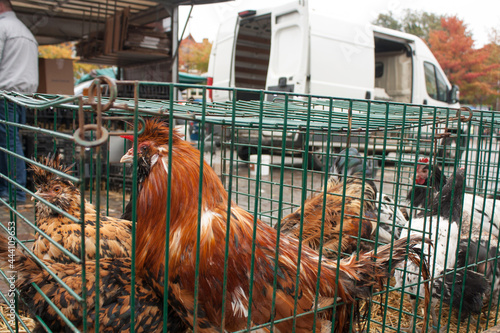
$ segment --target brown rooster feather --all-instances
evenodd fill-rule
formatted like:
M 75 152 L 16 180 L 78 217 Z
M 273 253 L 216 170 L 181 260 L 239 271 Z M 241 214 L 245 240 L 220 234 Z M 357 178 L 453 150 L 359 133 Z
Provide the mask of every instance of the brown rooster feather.
M 376 218 L 374 202 L 376 198 L 376 188 L 367 183 L 364 187 L 364 193 L 362 179 L 354 177 L 346 177 L 345 192 L 343 179 L 336 177 L 329 177 L 326 192 L 315 195 L 305 201 L 303 207 L 284 217 L 281 222 L 281 232 L 298 239 L 300 235 L 301 215 L 303 210 L 302 242 L 315 250 L 319 250 L 322 228 L 324 228 L 323 239 L 323 254 L 330 258 L 335 258 L 339 253 L 339 245 L 340 235 L 342 235 L 340 250 L 345 253 L 354 253 L 358 248 L 358 238 L 369 239 L 374 229 L 372 222 Z M 362 202 L 363 197 L 363 213 L 361 210 Z M 360 245 L 366 245 L 363 240 Z M 322 219 L 323 215 L 324 209 L 324 224 Z
M 61 210 L 55 210 L 41 201 L 36 202 L 36 216 L 39 229 L 75 256 L 80 257 L 81 253 L 82 229 L 80 223 L 74 221 L 61 212 L 65 212 L 78 220 L 81 219 L 80 209 L 81 201 L 80 191 L 71 181 L 48 170 L 32 164 L 34 182 L 37 189 L 36 194 Z M 117 258 L 122 257 L 126 258 L 131 256 L 131 221 L 100 215 L 99 222 L 100 258 Z M 43 259 L 50 259 L 60 263 L 69 263 L 73 261 L 43 235 L 37 234 L 32 250 L 37 257 Z M 85 206 L 85 249 L 87 259 L 94 259 L 96 252 L 96 226 L 97 216 L 94 206 L 86 201 Z M 49 156 L 41 159 L 40 163 L 50 168 L 68 174 L 72 173 L 71 166 L 67 167 L 61 164 L 59 155 Z
M 161 277 L 164 263 L 166 245 L 169 249 L 168 270 L 170 303 L 180 316 L 192 325 L 196 332 L 234 331 L 280 319 L 294 317 L 294 307 L 297 315 L 315 310 L 315 295 L 318 291 L 319 299 L 339 300 L 334 319 L 331 309 L 324 311 L 317 322 L 316 331 L 329 331 L 332 319 L 336 332 L 348 331 L 351 304 L 358 298 L 369 298 L 373 290 L 377 290 L 386 277 L 391 276 L 395 265 L 409 258 L 419 262 L 412 246 L 422 241 L 420 237 L 395 241 L 393 249 L 388 246 L 380 247 L 378 253 L 361 253 L 358 260 L 353 257 L 341 260 L 339 265 L 328 259 L 319 262 L 318 253 L 305 246 L 299 255 L 299 241 L 283 235 L 276 252 L 276 231 L 229 200 L 228 195 L 213 169 L 201 160 L 200 152 L 184 141 L 176 131 L 169 132 L 168 126 L 158 120 L 147 120 L 137 145 L 139 167 L 147 172 L 137 197 L 137 268 L 139 272 L 152 272 Z M 313 313 L 295 317 L 295 332 L 312 332 L 315 317 Z M 294 320 L 290 319 L 273 325 L 276 332 L 292 332 Z M 122 162 L 133 161 L 133 148 L 122 157 Z M 169 214 L 169 238 L 165 239 L 167 210 Z M 224 293 L 224 272 L 227 266 L 227 282 Z M 276 296 L 274 312 L 272 308 L 274 292 Z M 276 289 L 272 289 L 276 272 Z M 201 207 L 196 207 L 201 194 Z M 229 250 L 226 255 L 226 236 Z M 172 190 L 168 194 L 168 181 Z M 321 264 L 321 276 L 317 271 Z M 195 279 L 199 271 L 198 284 Z M 315 288 L 319 279 L 319 289 Z

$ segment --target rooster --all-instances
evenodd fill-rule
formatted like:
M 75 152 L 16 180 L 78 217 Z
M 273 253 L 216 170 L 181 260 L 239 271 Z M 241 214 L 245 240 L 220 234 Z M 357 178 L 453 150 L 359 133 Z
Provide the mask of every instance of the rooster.
M 426 203 L 432 202 L 434 192 L 439 192 L 442 186 L 447 183 L 447 178 L 443 173 L 440 168 L 435 165 L 431 168 L 429 165 L 429 158 L 423 157 L 418 160 L 415 176 L 415 185 L 407 194 L 407 200 L 409 207 L 412 203 L 412 207 L 421 208 L 425 208 Z M 412 215 L 417 216 L 418 212 L 415 210 Z M 427 187 L 432 190 L 428 191 Z M 429 179 L 429 175 L 433 176 Z
M 463 213 L 461 227 L 461 231 L 464 238 L 470 236 L 473 240 L 486 239 L 494 235 L 493 245 L 497 245 L 500 228 L 500 214 L 495 214 L 495 208 L 500 207 L 500 200 L 465 193 L 463 203 Z M 446 183 L 447 179 L 439 167 L 435 165 L 430 167 L 428 158 L 421 158 L 417 167 L 415 181 L 417 185 L 408 192 L 407 197 L 408 202 L 413 203 L 413 207 L 424 208 L 429 206 L 429 199 L 430 194 L 426 187 L 430 181 L 430 188 L 438 192 L 442 185 Z
M 54 332 L 70 332 L 74 331 L 63 320 L 35 288 L 33 284 L 43 291 L 50 301 L 55 304 L 68 319 L 82 332 L 84 320 L 88 322 L 88 331 L 94 331 L 94 326 L 99 320 L 99 332 L 130 332 L 130 320 L 131 313 L 130 300 L 131 286 L 130 282 L 131 274 L 131 258 L 101 259 L 99 263 L 99 287 L 95 282 L 95 261 L 86 261 L 85 270 L 87 296 L 85 300 L 87 308 L 87 316 L 84 318 L 81 304 L 45 269 L 38 262 L 18 248 L 12 253 L 13 248 L 8 245 L 8 240 L 4 235 L 0 235 L 0 267 L 5 270 L 18 272 L 15 278 L 16 286 L 32 314 L 42 319 L 46 326 Z M 163 323 L 163 300 L 142 277 L 137 277 L 135 295 L 135 332 L 161 332 Z M 82 265 L 73 263 L 69 264 L 58 263 L 48 259 L 40 261 L 77 294 L 82 296 Z M 100 306 L 98 314 L 95 307 L 96 296 L 95 291 L 98 286 L 100 293 Z M 39 322 L 32 332 L 37 333 L 45 332 L 44 328 Z M 169 326 L 169 332 L 178 332 L 176 327 Z M 15 259 L 13 264 L 8 260 L 13 254 Z
M 77 257 L 81 256 L 82 227 L 80 222 L 76 222 L 62 213 L 64 212 L 79 220 L 81 219 L 80 207 L 81 203 L 81 197 L 79 189 L 69 180 L 37 165 L 32 164 L 33 178 L 37 190 L 35 194 L 55 206 L 58 210 L 52 208 L 41 201 L 36 202 L 36 216 L 38 226 L 43 233 Z M 99 241 L 101 258 L 131 258 L 131 221 L 99 215 Z M 47 238 L 38 233 L 32 248 L 33 253 L 40 259 L 50 259 L 59 263 L 69 263 L 74 262 Z M 97 214 L 93 205 L 85 201 L 85 250 L 87 259 L 94 259 L 96 252 L 96 228 Z M 49 156 L 42 159 L 41 164 L 58 171 L 68 174 L 72 173 L 71 166 L 67 167 L 61 164 L 59 155 Z
M 331 308 L 323 311 L 316 323 L 316 331 L 329 331 L 333 320 L 334 332 L 343 332 L 348 330 L 351 305 L 358 298 L 368 298 L 392 272 L 395 265 L 409 258 L 419 264 L 419 258 L 412 248 L 422 240 L 420 236 L 396 241 L 393 248 L 386 246 L 380 247 L 378 253 L 359 253 L 359 259 L 352 257 L 337 262 L 327 259 L 319 260 L 318 253 L 307 247 L 300 248 L 299 241 L 282 235 L 278 245 L 276 231 L 229 200 L 228 195 L 213 169 L 202 160 L 198 151 L 164 123 L 157 119 L 146 121 L 144 131 L 139 135 L 136 148 L 139 171 L 146 173 L 137 196 L 137 271 L 162 276 L 165 263 L 165 252 L 168 245 L 168 263 L 169 295 L 177 301 L 170 304 L 197 332 L 235 331 L 291 317 L 274 325 L 275 332 L 290 332 L 295 327 L 295 332 L 311 332 L 316 318 L 312 312 L 320 304 L 338 304 L 334 319 Z M 131 162 L 134 158 L 134 147 L 122 157 L 121 162 Z M 167 214 L 169 223 L 169 235 L 165 237 Z M 200 209 L 192 204 L 198 202 L 201 194 Z M 317 291 L 320 299 L 314 298 Z M 317 272 L 321 264 L 321 275 Z
M 452 306 L 459 307 L 463 295 L 469 300 L 475 300 L 463 307 L 463 314 L 474 313 L 479 313 L 481 309 L 480 302 L 486 291 L 487 283 L 483 276 L 472 271 L 468 271 L 464 277 L 464 270 L 457 271 L 455 276 L 453 271 L 457 264 L 456 255 L 458 246 L 459 232 L 458 224 L 460 220 L 462 208 L 462 197 L 464 182 L 464 169 L 458 169 L 454 177 L 449 179 L 441 191 L 433 196 L 434 210 L 427 216 L 411 219 L 401 233 L 401 239 L 408 238 L 408 232 L 412 235 L 420 235 L 425 231 L 433 246 L 425 246 L 423 250 L 425 254 L 429 255 L 429 270 L 432 276 L 439 277 L 433 282 L 432 295 L 431 316 L 433 320 L 433 326 L 437 327 L 439 321 L 434 309 L 443 293 L 444 302 L 450 303 L 452 294 L 450 290 L 454 290 Z M 395 275 L 396 281 L 396 288 L 403 288 L 412 293 L 411 298 L 415 310 L 417 296 L 424 297 L 424 290 L 417 284 L 421 279 L 418 266 L 411 262 L 406 265 L 406 271 L 396 271 Z M 461 294 L 463 282 L 465 286 L 465 294 Z M 409 330 L 413 331 L 414 319 Z M 440 208 L 437 202 L 441 202 Z
M 354 253 L 358 248 L 358 237 L 365 240 L 370 238 L 374 227 L 372 223 L 376 215 L 374 202 L 377 194 L 376 186 L 371 179 L 372 175 L 367 173 L 365 182 L 362 178 L 363 174 L 362 165 L 360 171 L 359 154 L 355 148 L 350 148 L 347 158 L 348 165 L 344 192 L 344 184 L 343 180 L 346 151 L 341 152 L 339 156 L 334 159 L 331 171 L 332 175 L 328 181 L 326 191 L 313 196 L 305 201 L 304 205 L 282 219 L 280 229 L 283 234 L 299 239 L 301 226 L 301 217 L 303 213 L 302 234 L 302 242 L 315 250 L 319 249 L 323 227 L 323 252 L 326 257 L 334 258 L 340 253 Z M 366 246 L 363 240 L 360 244 Z M 324 209 L 324 223 L 322 219 Z M 339 248 L 340 236 L 341 243 Z

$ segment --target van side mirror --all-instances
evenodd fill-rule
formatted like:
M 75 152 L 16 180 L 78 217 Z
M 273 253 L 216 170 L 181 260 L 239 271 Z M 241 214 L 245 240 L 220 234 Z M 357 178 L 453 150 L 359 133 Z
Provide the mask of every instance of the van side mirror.
M 457 103 L 459 100 L 459 87 L 456 85 L 452 85 L 452 86 L 451 90 L 448 91 L 447 102 L 451 104 Z

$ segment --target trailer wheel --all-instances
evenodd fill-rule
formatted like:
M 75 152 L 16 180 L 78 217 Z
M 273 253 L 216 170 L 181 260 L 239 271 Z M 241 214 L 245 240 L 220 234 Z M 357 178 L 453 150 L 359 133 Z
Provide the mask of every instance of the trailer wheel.
M 323 164 L 322 160 L 318 154 L 310 153 L 308 153 L 308 168 L 309 170 L 320 171 L 323 169 Z
M 315 149 L 311 147 L 308 152 L 308 168 L 309 170 L 320 171 L 326 171 L 324 170 L 325 164 L 325 158 L 327 154 L 327 152 L 325 148 L 323 148 Z M 330 153 L 330 158 L 329 167 L 331 167 L 333 159 L 332 152 L 331 150 Z
M 455 164 L 455 158 L 457 153 L 457 138 L 446 137 L 446 138 L 441 139 L 440 144 L 438 150 L 438 157 L 444 160 L 444 164 Z M 459 147 L 458 152 L 458 158 L 460 161 L 463 151 L 460 147 L 465 147 L 466 141 L 466 137 L 461 137 L 459 144 L 458 142 Z
M 241 146 L 243 147 L 238 147 L 237 150 L 238 157 L 242 160 L 247 161 L 249 161 L 250 157 L 250 155 L 255 154 L 257 154 L 257 148 L 255 147 L 251 147 Z

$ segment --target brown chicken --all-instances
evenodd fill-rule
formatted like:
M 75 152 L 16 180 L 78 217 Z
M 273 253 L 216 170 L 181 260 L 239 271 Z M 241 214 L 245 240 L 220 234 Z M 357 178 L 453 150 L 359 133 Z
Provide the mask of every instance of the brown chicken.
M 101 251 L 99 288 L 100 292 L 99 332 L 123 332 L 130 331 L 130 321 L 131 263 L 130 254 L 131 232 L 131 222 L 100 215 L 100 243 Z M 82 308 L 79 302 L 34 260 L 20 250 L 16 252 L 14 270 L 7 261 L 7 239 L 0 235 L 0 263 L 3 269 L 20 272 L 16 284 L 31 313 L 42 318 L 46 325 L 55 332 L 72 332 L 70 328 L 32 286 L 33 282 L 37 284 L 47 296 L 68 318 L 76 327 L 82 330 Z M 33 165 L 35 183 L 38 188 L 37 194 L 58 208 L 79 219 L 80 215 L 80 192 L 70 181 L 40 167 Z M 136 278 L 135 328 L 137 332 L 161 332 L 163 323 L 163 294 L 154 289 L 156 282 L 148 275 L 144 279 Z M 80 258 L 81 226 L 62 213 L 51 208 L 39 201 L 36 206 L 36 214 L 39 228 L 64 248 Z M 52 271 L 80 296 L 82 292 L 82 265 L 74 263 L 55 245 L 41 235 L 37 235 L 32 251 Z M 86 260 L 88 331 L 95 331 L 95 260 L 95 231 L 96 212 L 92 204 L 85 203 Z M 167 332 L 185 332 L 187 327 L 169 307 Z M 59 171 L 70 174 L 71 167 L 65 168 L 59 161 L 59 157 L 48 157 L 42 160 L 42 164 Z M 42 326 L 38 325 L 34 332 L 45 332 Z
M 37 223 L 40 230 L 77 257 L 81 256 L 82 227 L 79 221 L 81 217 L 80 211 L 81 197 L 79 189 L 69 180 L 32 163 L 34 182 L 37 189 L 36 194 L 59 209 L 55 210 L 41 201 L 36 202 L 36 213 Z M 131 221 L 113 218 L 100 214 L 99 219 L 100 258 L 131 258 Z M 74 262 L 56 246 L 38 232 L 32 250 L 39 259 L 49 259 L 61 263 L 69 263 Z M 96 249 L 96 226 L 97 216 L 94 206 L 85 202 L 85 250 L 87 259 L 95 259 Z M 49 156 L 42 159 L 41 164 L 67 174 L 72 174 L 71 167 L 62 166 L 59 155 Z M 76 222 L 67 216 L 63 212 L 72 216 L 79 222 Z
M 303 243 L 314 249 L 319 250 L 322 231 L 323 229 L 323 254 L 329 258 L 337 258 L 340 249 L 343 253 L 354 253 L 358 248 L 358 238 L 365 239 L 360 241 L 360 248 L 367 249 L 372 245 L 363 241 L 370 238 L 376 227 L 376 209 L 375 204 L 377 193 L 375 184 L 370 180 L 363 180 L 363 170 L 348 168 L 345 180 L 345 192 L 344 189 L 343 166 L 345 162 L 344 156 L 345 152 L 341 152 L 339 157 L 335 158 L 331 171 L 333 175 L 329 178 L 326 190 L 307 199 L 304 203 L 303 207 L 299 207 L 296 211 L 284 217 L 281 222 L 281 233 L 302 239 Z M 351 155 L 349 159 L 359 159 L 357 150 L 351 148 L 357 155 Z M 301 217 L 303 213 L 302 236 L 300 238 Z M 340 235 L 341 237 L 341 245 L 339 250 Z M 324 210 L 324 223 L 322 221 Z M 359 163 L 354 166 L 359 167 Z
M 95 332 L 94 326 L 98 317 L 100 327 L 98 332 L 130 332 L 131 309 L 130 304 L 131 282 L 131 258 L 111 259 L 100 259 L 100 304 L 99 312 L 96 316 L 95 300 L 95 261 L 87 261 L 85 271 L 87 296 L 85 300 L 87 307 L 87 315 L 84 319 L 81 304 L 51 275 L 29 256 L 19 249 L 12 253 L 13 247 L 8 246 L 8 241 L 6 237 L 0 234 L 0 267 L 8 273 L 14 270 L 17 274 L 15 282 L 21 296 L 34 317 L 38 315 L 53 332 L 74 332 L 70 328 L 35 288 L 32 283 L 36 284 L 61 311 L 79 330 L 83 331 L 83 319 L 87 320 L 87 332 Z M 161 332 L 163 323 L 162 317 L 163 313 L 162 299 L 143 278 L 136 277 L 135 324 L 136 332 Z M 52 260 L 41 260 L 48 268 L 77 294 L 82 296 L 82 266 L 78 264 L 67 264 L 57 263 Z M 37 333 L 46 332 L 39 322 L 32 332 Z M 12 264 L 8 262 L 9 255 L 13 255 L 15 259 Z M 180 332 L 175 328 L 169 327 L 169 332 Z
M 137 196 L 137 270 L 143 274 L 163 275 L 165 261 L 157 258 L 165 258 L 166 245 L 169 251 L 168 260 L 169 296 L 170 304 L 182 318 L 192 325 L 197 332 L 235 331 L 281 319 L 290 318 L 273 326 L 275 332 L 291 332 L 294 326 L 296 332 L 312 332 L 316 318 L 316 332 L 330 332 L 332 321 L 335 333 L 349 330 L 351 304 L 358 298 L 369 298 L 393 272 L 393 267 L 408 258 L 420 262 L 412 247 L 421 242 L 420 236 L 396 241 L 393 248 L 386 246 L 380 247 L 378 253 L 360 253 L 358 259 L 351 257 L 338 262 L 327 259 L 319 261 L 318 253 L 307 247 L 300 248 L 298 241 L 283 235 L 276 250 L 276 231 L 229 200 L 228 195 L 213 169 L 201 160 L 199 151 L 183 140 L 175 130 L 170 132 L 167 125 L 158 120 L 147 120 L 143 133 L 139 136 L 137 149 L 140 172 L 145 175 Z M 322 311 L 317 318 L 312 312 L 318 305 L 331 304 L 338 302 L 333 318 L 332 308 Z M 122 162 L 131 162 L 133 158 L 133 147 L 122 158 Z M 169 238 L 165 238 L 167 215 L 169 223 Z M 201 208 L 196 206 L 201 195 Z M 264 327 L 261 331 L 269 331 L 269 327 Z M 226 237 L 228 249 L 226 254 Z

